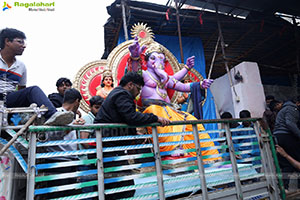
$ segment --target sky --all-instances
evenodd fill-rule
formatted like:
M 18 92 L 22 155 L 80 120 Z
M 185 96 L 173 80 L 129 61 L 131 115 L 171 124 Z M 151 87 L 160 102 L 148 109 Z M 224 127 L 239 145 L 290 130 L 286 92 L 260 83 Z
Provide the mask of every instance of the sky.
M 27 38 L 26 40 L 27 46 L 22 56 L 16 58 L 25 63 L 27 70 L 27 86 L 38 85 L 44 91 L 46 95 L 56 91 L 56 80 L 61 77 L 66 77 L 73 81 L 77 72 L 85 65 L 93 61 L 101 59 L 104 49 L 104 31 L 103 27 L 109 16 L 105 8 L 115 1 L 111 0 L 87 0 L 83 1 L 67 0 L 41 0 L 37 1 L 33 0 L 22 0 L 17 1 L 7 0 L 0 0 L 0 29 L 7 28 L 15 28 L 24 32 Z M 54 2 L 54 10 L 50 11 L 30 11 L 28 8 L 16 6 L 16 2 L 29 3 L 37 2 L 50 3 Z M 12 8 L 3 10 L 4 2 Z

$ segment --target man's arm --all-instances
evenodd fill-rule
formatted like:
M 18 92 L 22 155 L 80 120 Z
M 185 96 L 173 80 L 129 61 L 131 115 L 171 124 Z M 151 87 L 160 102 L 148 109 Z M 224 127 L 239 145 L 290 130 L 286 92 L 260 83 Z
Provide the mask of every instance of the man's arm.
M 80 131 L 80 139 L 88 139 L 90 134 L 90 132 L 82 131 Z M 89 144 L 85 143 L 80 144 L 86 149 L 89 149 Z
M 170 121 L 167 119 L 159 117 L 151 113 L 141 113 L 136 111 L 136 109 L 135 105 L 133 101 L 127 94 L 123 93 L 118 96 L 115 102 L 117 109 L 124 120 L 126 124 L 135 126 L 136 125 L 143 125 L 151 123 L 158 122 L 162 124 L 163 125 L 168 125 Z
M 26 88 L 27 78 L 27 70 L 25 66 L 24 65 L 24 70 L 22 74 L 22 76 L 19 83 L 18 84 L 18 90 L 20 90 Z
M 285 120 L 286 125 L 289 130 L 296 136 L 300 139 L 300 130 L 297 125 L 297 123 L 299 119 L 299 113 L 298 109 L 296 109 L 293 107 L 292 107 L 288 109 L 286 113 Z
M 152 114 L 145 114 L 138 112 L 136 112 L 136 108 L 133 100 L 129 95 L 124 92 L 117 96 L 115 100 L 115 105 L 118 111 L 124 120 L 125 123 L 129 125 L 141 125 L 151 123 L 159 121 L 158 120 L 157 116 L 156 116 Z
M 276 150 L 280 155 L 288 160 L 289 163 L 290 161 L 290 164 L 294 166 L 296 169 L 300 170 L 300 162 L 299 162 L 293 158 L 288 154 L 287 154 L 283 148 L 278 145 L 276 145 Z

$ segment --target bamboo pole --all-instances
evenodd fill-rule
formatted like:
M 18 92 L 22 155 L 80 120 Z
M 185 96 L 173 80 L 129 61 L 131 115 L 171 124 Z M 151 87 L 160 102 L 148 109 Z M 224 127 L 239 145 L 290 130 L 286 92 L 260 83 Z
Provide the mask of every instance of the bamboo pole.
M 175 0 L 176 10 L 176 14 L 177 28 L 179 40 L 180 49 L 181 63 L 184 63 L 184 58 L 182 44 L 181 34 L 180 19 L 179 14 L 178 3 L 177 1 L 179 0 Z

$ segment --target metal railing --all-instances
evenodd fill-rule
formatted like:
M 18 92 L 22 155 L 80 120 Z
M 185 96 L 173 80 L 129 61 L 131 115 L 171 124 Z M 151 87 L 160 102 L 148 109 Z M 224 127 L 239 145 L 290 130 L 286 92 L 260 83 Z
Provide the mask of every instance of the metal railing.
M 207 120 L 176 122 L 172 122 L 171 126 L 184 125 L 192 125 L 192 132 L 157 133 L 158 122 L 143 127 L 152 127 L 152 134 L 143 135 L 103 136 L 103 129 L 134 128 L 123 124 L 97 124 L 81 126 L 52 127 L 46 126 L 30 126 L 28 130 L 30 134 L 29 141 L 27 188 L 27 200 L 33 200 L 48 194 L 55 194 L 73 191 L 72 195 L 60 199 L 81 199 L 93 197 L 104 199 L 106 195 L 135 190 L 134 196 L 126 199 L 166 199 L 166 197 L 174 197 L 192 199 L 249 199 L 253 198 L 260 199 L 266 198 L 275 199 L 280 199 L 280 191 L 284 196 L 281 179 L 277 179 L 278 166 L 274 150 L 274 146 L 271 136 L 262 129 L 257 119 L 235 119 L 231 120 Z M 37 142 L 37 135 L 43 132 L 56 131 L 69 131 L 74 130 L 78 131 L 91 128 L 96 131 L 96 138 L 69 140 L 61 140 L 41 142 Z M 96 142 L 96 147 L 92 149 L 85 149 L 73 151 L 55 152 L 44 152 L 43 148 L 58 145 L 73 145 Z M 96 158 L 89 159 L 73 160 L 51 163 L 44 163 L 44 159 L 73 156 L 88 155 L 96 154 Z M 159 138 L 170 136 L 185 136 L 193 134 L 194 140 L 182 140 L 174 142 L 159 143 Z M 222 124 L 223 129 L 204 131 L 199 131 L 198 125 L 206 123 L 215 123 Z M 74 183 L 48 187 L 46 183 L 69 178 L 78 179 Z M 57 174 L 45 174 L 41 171 L 61 168 L 73 166 L 75 170 Z M 254 127 L 244 128 L 230 128 L 231 122 L 251 121 Z M 144 140 L 149 142 L 143 143 L 136 143 L 118 146 L 108 146 L 103 144 L 116 141 L 137 141 Z M 175 149 L 171 151 L 159 151 L 162 146 L 180 146 L 194 144 L 194 148 Z M 219 133 L 225 131 L 225 137 L 200 139 L 202 135 L 210 133 Z M 107 189 L 106 185 L 119 183 L 133 179 L 134 184 Z M 76 166 L 90 166 L 94 167 L 81 171 L 76 170 Z M 253 131 L 251 135 L 236 135 L 235 132 Z M 92 192 L 82 193 L 83 188 L 94 187 Z M 214 142 L 212 146 L 202 145 L 206 142 Z M 92 176 L 90 180 L 81 181 L 84 177 Z M 213 154 L 204 154 L 211 150 L 218 151 Z M 238 147 L 248 147 L 244 150 L 236 151 Z M 125 152 L 117 156 L 110 152 Z M 113 164 L 122 161 L 128 162 L 120 165 Z M 247 140 L 243 144 L 236 141 Z M 182 156 L 173 156 L 178 153 Z M 193 156 L 189 155 L 194 152 Z

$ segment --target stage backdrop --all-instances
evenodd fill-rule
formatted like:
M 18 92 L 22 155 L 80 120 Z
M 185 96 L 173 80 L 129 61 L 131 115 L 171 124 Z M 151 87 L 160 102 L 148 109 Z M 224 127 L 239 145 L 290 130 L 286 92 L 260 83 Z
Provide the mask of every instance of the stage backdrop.
M 204 78 L 206 78 L 205 69 L 205 61 L 203 47 L 201 39 L 196 37 L 182 37 L 183 50 L 184 58 L 185 63 L 187 58 L 194 55 L 195 57 L 195 64 L 194 69 L 198 71 Z M 180 54 L 180 50 L 178 37 L 174 36 L 155 35 L 154 41 L 158 42 L 164 46 L 170 51 L 174 54 L 174 55 L 178 60 L 180 64 L 181 61 Z M 203 119 L 216 119 L 215 107 L 213 98 L 212 93 L 208 89 L 206 101 L 203 107 Z M 206 131 L 207 130 L 217 129 L 217 124 L 205 124 Z M 124 33 L 121 29 L 119 36 L 118 44 L 119 44 L 125 41 Z M 212 138 L 218 137 L 217 133 L 213 134 L 210 134 Z

